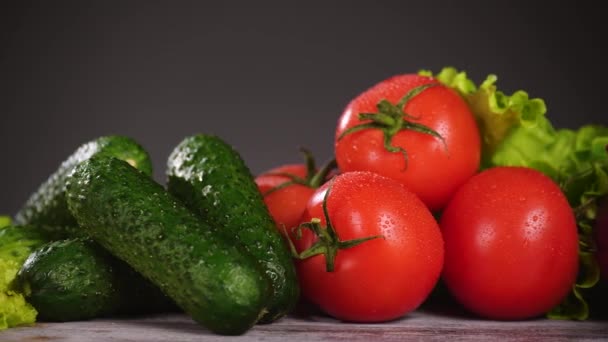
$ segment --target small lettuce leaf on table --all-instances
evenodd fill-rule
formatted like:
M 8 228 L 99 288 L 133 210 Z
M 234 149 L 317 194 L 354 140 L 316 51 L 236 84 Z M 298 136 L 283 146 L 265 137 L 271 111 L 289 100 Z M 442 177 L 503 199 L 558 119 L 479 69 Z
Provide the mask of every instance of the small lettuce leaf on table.
M 49 240 L 46 234 L 30 226 L 9 226 L 0 227 L 0 330 L 23 325 L 31 324 L 35 322 L 37 314 L 36 310 L 27 302 L 22 294 L 12 289 L 11 284 L 23 264 L 31 252 L 48 242 Z
M 22 294 L 12 290 L 7 285 L 14 277 L 20 266 L 20 265 L 13 261 L 0 259 L 0 290 L 0 331 L 9 328 L 24 325 L 31 324 L 36 321 L 37 311 L 27 302 Z
M 11 224 L 11 218 L 8 216 L 4 216 L 0 215 L 0 228 L 2 228 Z

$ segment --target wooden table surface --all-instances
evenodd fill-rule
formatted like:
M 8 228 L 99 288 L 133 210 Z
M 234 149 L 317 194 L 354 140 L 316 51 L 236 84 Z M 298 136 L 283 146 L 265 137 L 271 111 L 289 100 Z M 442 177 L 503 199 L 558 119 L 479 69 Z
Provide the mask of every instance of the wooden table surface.
M 0 333 L 0 342 L 23 341 L 145 341 L 149 342 L 160 341 L 288 341 L 399 341 L 508 341 L 589 341 L 608 340 L 608 321 L 601 320 L 583 321 L 572 321 L 539 319 L 511 322 L 483 320 L 461 312 L 454 311 L 421 309 L 411 313 L 405 317 L 396 321 L 374 324 L 358 324 L 341 322 L 320 314 L 308 312 L 291 315 L 271 324 L 257 325 L 241 336 L 222 336 L 213 334 L 183 314 L 177 313 L 132 318 L 112 319 L 97 319 L 89 321 L 58 323 L 38 323 L 33 326 L 8 329 Z

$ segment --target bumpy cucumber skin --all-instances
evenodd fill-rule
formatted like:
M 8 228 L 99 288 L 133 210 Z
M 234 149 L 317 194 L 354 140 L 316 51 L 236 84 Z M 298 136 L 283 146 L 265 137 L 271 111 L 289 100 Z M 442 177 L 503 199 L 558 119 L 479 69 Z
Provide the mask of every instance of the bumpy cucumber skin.
M 77 166 L 67 184 L 67 204 L 81 226 L 97 242 L 115 256 L 123 260 L 155 284 L 196 321 L 213 332 L 225 335 L 235 335 L 242 334 L 255 324 L 264 311 L 271 293 L 269 280 L 254 258 L 234 241 L 226 240 L 171 195 L 159 184 L 123 161 L 103 156 L 95 156 Z
M 220 227 L 227 235 L 238 238 L 263 266 L 272 282 L 274 295 L 267 312 L 260 322 L 268 323 L 278 319 L 293 309 L 297 302 L 300 292 L 294 264 L 290 253 L 271 217 L 249 169 L 238 152 L 230 145 L 215 135 L 198 134 L 186 138 L 172 151 L 167 164 L 167 185 L 168 191 L 184 202 L 192 210 L 216 227 Z
M 102 316 L 116 312 L 120 305 L 121 301 L 119 288 L 120 280 L 111 264 L 107 262 L 108 254 L 93 243 L 78 239 L 69 239 L 50 242 L 32 253 L 27 259 L 17 275 L 16 282 L 17 289 L 24 294 L 27 300 L 38 311 L 40 320 L 47 321 L 68 321 L 83 320 Z
M 17 291 L 25 294 L 27 300 L 39 312 L 39 319 L 49 321 L 68 321 L 85 320 L 115 314 L 146 313 L 175 310 L 174 303 L 158 289 L 120 260 L 114 257 L 93 241 L 85 238 L 75 238 L 49 242 L 31 253 L 22 266 L 13 285 Z
M 46 230 L 65 233 L 63 236 L 79 235 L 75 219 L 68 210 L 65 198 L 65 186 L 68 176 L 77 164 L 95 155 L 106 155 L 125 160 L 148 175 L 152 175 L 152 163 L 148 154 L 141 145 L 129 137 L 116 135 L 100 137 L 82 145 L 60 165 L 58 169 L 33 193 L 15 216 L 15 224 L 22 225 L 34 225 Z

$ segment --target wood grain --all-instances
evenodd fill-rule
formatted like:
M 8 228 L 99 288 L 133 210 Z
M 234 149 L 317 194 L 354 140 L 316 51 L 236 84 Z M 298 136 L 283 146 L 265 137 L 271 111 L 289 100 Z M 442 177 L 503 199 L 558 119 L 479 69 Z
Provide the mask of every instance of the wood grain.
M 585 321 L 581 322 L 541 319 L 511 322 L 484 320 L 456 312 L 418 310 L 399 320 L 375 324 L 361 324 L 340 322 L 317 313 L 297 313 L 270 324 L 256 326 L 241 336 L 221 336 L 213 334 L 193 321 L 187 315 L 176 313 L 134 318 L 110 319 L 98 319 L 89 321 L 58 323 L 38 323 L 34 326 L 15 328 L 0 332 L 0 341 L 7 342 L 20 341 L 160 341 L 297 341 L 439 341 L 589 341 L 608 340 L 608 321 Z

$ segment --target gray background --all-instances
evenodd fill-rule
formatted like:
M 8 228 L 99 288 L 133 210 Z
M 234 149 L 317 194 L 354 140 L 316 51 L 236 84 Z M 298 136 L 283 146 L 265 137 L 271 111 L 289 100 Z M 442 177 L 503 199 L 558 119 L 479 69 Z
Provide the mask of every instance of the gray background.
M 155 166 L 155 178 L 163 183 L 165 161 L 172 148 L 187 135 L 201 132 L 218 134 L 238 149 L 254 173 L 284 163 L 301 161 L 297 146 L 307 146 L 321 162 L 332 156 L 334 127 L 344 105 L 362 90 L 391 75 L 451 65 L 464 70 L 479 83 L 489 72 L 499 75 L 499 87 L 508 93 L 525 88 L 531 96 L 546 99 L 549 116 L 556 127 L 574 127 L 591 122 L 608 124 L 604 103 L 606 95 L 605 38 L 597 31 L 602 23 L 601 10 L 577 0 L 562 8 L 548 1 L 460 1 L 221 1 L 114 2 L 110 1 L 53 1 L 6 3 L 0 4 L 0 213 L 14 214 L 21 204 L 78 145 L 104 134 L 126 134 L 136 139 L 151 153 Z

